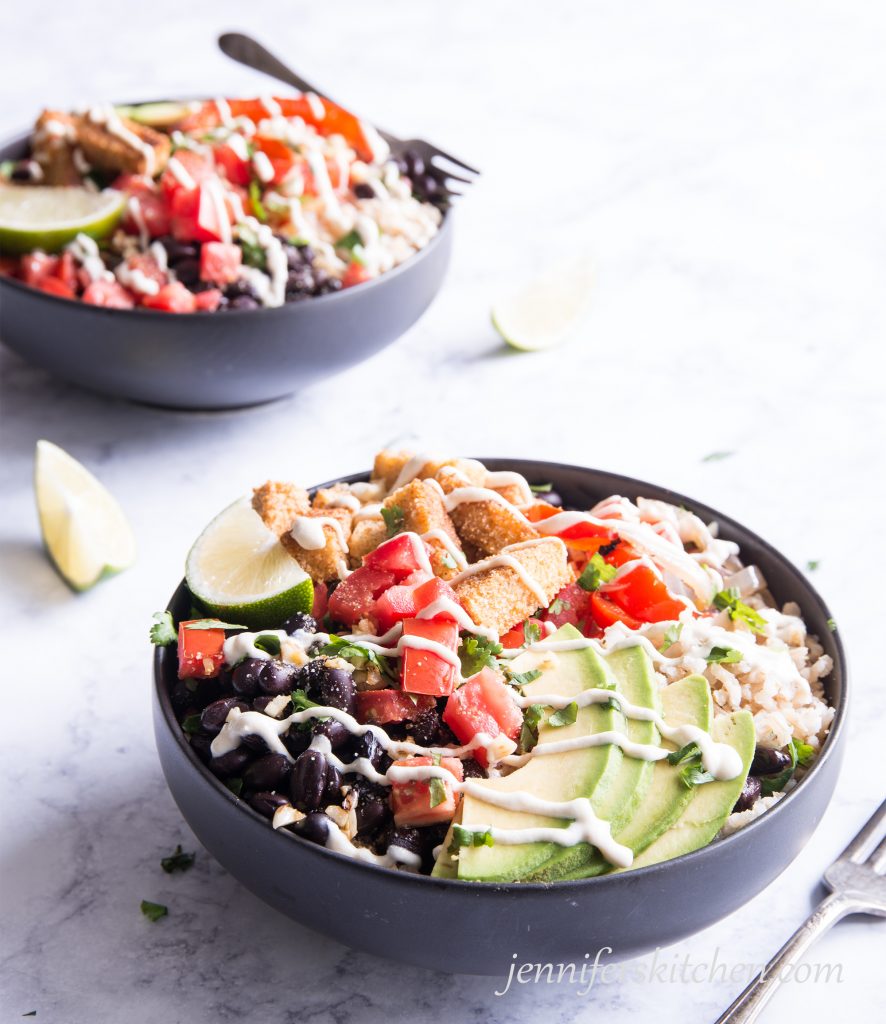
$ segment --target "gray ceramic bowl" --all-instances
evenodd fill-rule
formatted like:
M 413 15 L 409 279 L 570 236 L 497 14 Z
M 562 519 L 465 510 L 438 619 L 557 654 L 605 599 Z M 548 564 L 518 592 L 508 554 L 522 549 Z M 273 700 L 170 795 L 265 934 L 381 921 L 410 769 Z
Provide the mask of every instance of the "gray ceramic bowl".
M 252 405 L 288 395 L 366 359 L 397 339 L 419 319 L 440 289 L 449 261 L 452 243 L 452 210 L 446 213 L 440 230 L 426 247 L 398 267 L 369 282 L 345 290 L 272 309 L 215 313 L 173 314 L 143 309 L 127 310 L 101 308 L 56 297 L 0 274 L 0 340 L 24 359 L 68 381 L 105 394 L 163 406 L 191 409 L 217 409 Z M 0 145 L 0 160 L 21 158 L 26 153 L 29 134 L 22 134 Z
M 691 854 L 632 872 L 552 884 L 480 884 L 416 876 L 358 863 L 282 831 L 275 832 L 267 821 L 230 793 L 196 758 L 175 719 L 167 691 L 177 675 L 174 649 L 158 649 L 155 659 L 154 714 L 156 739 L 162 767 L 174 799 L 201 842 L 238 880 L 267 903 L 299 922 L 351 946 L 407 963 L 449 972 L 506 976 L 515 954 L 519 963 L 582 962 L 585 954 L 611 946 L 607 960 L 627 959 L 677 941 L 725 917 L 760 892 L 789 866 L 813 833 L 833 793 L 843 752 L 847 699 L 846 665 L 838 634 L 828 630 L 829 611 L 804 576 L 771 546 L 727 517 L 680 494 L 619 475 L 553 463 L 484 458 L 490 469 L 516 469 L 533 482 L 551 482 L 569 507 L 587 508 L 611 493 L 662 499 L 691 508 L 707 521 L 717 520 L 722 536 L 740 543 L 745 562 L 760 565 L 777 600 L 798 602 L 811 632 L 816 633 L 835 664 L 826 687 L 837 714 L 822 752 L 804 779 L 770 810 L 742 830 Z M 190 596 L 181 584 L 168 607 L 176 617 L 188 614 Z

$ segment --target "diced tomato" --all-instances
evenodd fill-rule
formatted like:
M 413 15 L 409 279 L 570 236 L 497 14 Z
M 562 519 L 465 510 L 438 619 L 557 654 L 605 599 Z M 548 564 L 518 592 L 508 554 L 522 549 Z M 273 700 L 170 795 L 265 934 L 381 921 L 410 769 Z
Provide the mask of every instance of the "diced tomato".
M 230 236 L 232 213 L 230 204 L 218 179 L 201 183 L 196 190 L 188 191 L 181 189 L 173 194 L 171 228 L 173 234 L 179 241 L 195 241 L 202 242 L 223 241 Z
M 311 613 L 312 617 L 320 624 L 327 612 L 328 604 L 328 588 L 326 583 L 314 583 L 313 598 L 313 603 Z
M 219 242 L 207 242 L 201 247 L 200 260 L 200 280 L 220 284 L 230 284 L 237 280 L 242 262 L 242 251 L 238 245 Z
M 244 159 L 240 152 L 227 143 L 221 143 L 214 146 L 213 151 L 217 168 L 221 169 L 229 182 L 241 186 L 247 186 L 252 178 L 252 171 L 248 158 Z
M 177 161 L 173 167 L 167 166 L 160 179 L 161 189 L 168 199 L 181 190 L 194 191 L 203 183 L 216 176 L 213 160 L 207 155 L 190 149 L 178 149 L 171 160 Z
M 557 595 L 551 606 L 557 611 L 545 611 L 544 620 L 551 623 L 557 628 L 568 623 L 574 626 L 585 636 L 594 637 L 601 635 L 601 631 L 591 614 L 590 593 L 586 591 L 576 583 L 572 583 L 563 588 Z
M 638 565 L 603 588 L 604 596 L 615 603 L 627 613 L 642 622 L 653 622 L 675 620 L 685 610 L 686 605 L 674 599 L 661 579 L 646 565 Z
M 449 584 L 439 578 L 435 577 L 415 588 L 414 594 L 416 613 L 422 612 L 439 601 L 448 601 L 455 605 L 460 606 L 455 592 Z M 444 608 L 432 616 L 433 620 L 440 620 L 457 621 L 452 613 Z
M 371 615 L 376 600 L 380 594 L 395 582 L 394 574 L 385 570 L 368 567 L 363 567 L 356 570 L 336 587 L 328 601 L 328 613 L 335 620 L 352 627 L 361 619 Z
M 391 572 L 399 582 L 414 572 L 427 568 L 429 549 L 423 540 L 413 533 L 403 533 L 386 540 L 362 559 L 365 567 Z
M 195 297 L 181 282 L 171 282 L 161 287 L 157 294 L 143 296 L 142 305 L 146 307 L 157 310 L 175 313 L 194 313 L 197 307 Z
M 456 666 L 432 650 L 425 650 L 404 645 L 401 657 L 402 673 L 401 684 L 404 692 L 430 694 L 436 696 L 447 696 L 452 692 L 456 678 Z M 454 655 L 458 647 L 458 626 L 452 621 L 434 621 L 427 619 L 410 618 L 403 621 L 403 637 L 414 637 L 440 644 Z
M 145 190 L 133 194 L 126 206 L 122 221 L 122 227 L 126 232 L 136 235 L 140 234 L 143 226 L 150 238 L 157 238 L 168 234 L 170 230 L 170 209 L 166 199 L 161 193 Z M 137 202 L 137 214 L 135 205 Z
M 357 718 L 360 723 L 381 725 L 389 723 L 414 720 L 419 714 L 436 706 L 435 698 L 427 695 L 417 695 L 413 697 L 399 690 L 388 689 L 361 691 L 357 693 Z
M 489 668 L 484 668 L 481 672 L 472 677 L 449 697 L 442 718 L 463 744 L 468 744 L 476 734 L 483 732 L 493 737 L 503 733 L 511 740 L 516 740 L 522 727 L 523 715 L 513 700 L 507 686 L 496 672 Z M 481 765 L 488 767 L 488 758 L 484 749 L 478 747 L 474 756 Z
M 616 604 L 609 600 L 598 591 L 593 591 L 590 599 L 592 616 L 601 629 L 605 629 L 617 622 L 621 622 L 630 629 L 638 629 L 641 623 L 622 609 Z
M 115 280 L 96 280 L 88 284 L 82 296 L 82 301 L 88 304 L 110 308 L 131 309 L 135 304 L 131 294 Z
M 369 281 L 371 276 L 368 270 L 361 264 L 353 260 L 347 268 L 342 278 L 342 287 L 347 288 Z
M 6 256 L 0 255 L 0 275 L 17 276 L 19 269 L 19 259 L 14 256 Z
M 55 271 L 55 276 L 72 291 L 76 291 L 78 286 L 77 269 L 75 261 L 71 252 L 65 251 L 60 255 L 58 264 Z
M 137 253 L 128 258 L 127 265 L 130 270 L 138 273 L 142 276 L 162 287 L 168 283 L 168 275 L 159 265 L 153 255 L 149 253 Z
M 26 284 L 33 286 L 38 285 L 40 281 L 47 277 L 54 275 L 58 264 L 58 257 L 46 254 L 40 251 L 36 251 L 22 256 L 20 269 L 21 277 Z
M 47 276 L 36 283 L 36 287 L 41 290 L 55 296 L 70 299 L 76 298 L 75 291 L 57 277 L 51 276 Z
M 395 823 L 400 826 L 411 825 L 417 827 L 450 821 L 455 813 L 459 800 L 459 796 L 452 784 L 442 779 L 446 799 L 432 806 L 430 780 L 415 779 L 407 781 L 393 781 L 391 788 L 391 799 Z M 463 781 L 464 775 L 461 761 L 456 758 L 442 757 L 439 766 L 447 771 L 459 781 Z M 431 756 L 419 756 L 395 761 L 394 766 L 414 768 L 432 766 L 434 762 Z
M 180 679 L 192 677 L 205 678 L 216 676 L 224 665 L 224 649 L 225 633 L 223 629 L 187 629 L 188 623 L 196 620 L 189 620 L 179 623 L 178 640 L 178 675 Z
M 510 630 L 501 636 L 499 641 L 504 648 L 509 649 L 515 649 L 521 647 L 524 643 L 526 638 L 525 629 L 526 622 L 521 622 Z M 544 631 L 540 619 L 531 616 L 527 621 L 531 625 L 533 624 L 539 628 L 540 636 L 544 637 Z
M 415 588 L 410 585 L 394 585 L 383 592 L 375 603 L 372 615 L 381 633 L 387 632 L 396 623 L 404 619 L 414 617 L 417 613 L 415 598 Z
M 194 294 L 195 302 L 197 311 L 204 311 L 212 312 L 218 309 L 224 293 L 217 289 L 208 289 Z
M 286 178 L 299 159 L 293 149 L 280 139 L 256 135 L 252 140 L 256 150 L 265 154 L 274 170 L 273 184 L 278 184 Z

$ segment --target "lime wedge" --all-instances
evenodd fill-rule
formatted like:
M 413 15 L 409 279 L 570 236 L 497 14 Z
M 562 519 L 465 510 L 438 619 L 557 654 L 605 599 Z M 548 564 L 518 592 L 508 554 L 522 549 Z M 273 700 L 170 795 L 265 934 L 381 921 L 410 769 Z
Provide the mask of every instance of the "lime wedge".
M 183 102 L 167 101 L 162 101 L 131 106 L 116 106 L 116 111 L 119 116 L 127 118 L 149 127 L 162 128 L 171 128 L 186 117 L 194 108 L 196 104 Z M 199 108 L 201 104 L 197 103 L 195 107 Z
M 102 579 L 128 568 L 135 559 L 135 544 L 130 526 L 118 503 L 98 480 L 82 465 L 59 447 L 45 440 L 39 440 L 36 447 L 35 468 L 35 494 L 43 542 L 54 564 L 67 583 L 77 591 L 86 590 Z
M 111 189 L 95 192 L 79 186 L 32 186 L 0 185 L 0 252 L 21 253 L 39 249 L 49 252 L 56 252 L 82 232 L 99 240 L 112 232 L 123 211 L 126 197 L 121 193 Z
M 277 627 L 294 612 L 310 612 L 313 604 L 313 584 L 311 579 L 288 553 L 275 534 L 269 530 L 252 507 L 250 498 L 244 497 L 225 509 L 206 527 L 189 552 L 186 567 L 186 581 L 191 592 L 209 613 L 233 622 L 242 623 L 254 629 Z
M 580 324 L 588 307 L 591 287 L 591 270 L 589 264 L 585 263 L 549 271 L 519 291 L 493 305 L 491 313 L 493 326 L 509 346 L 520 351 L 538 351 L 552 348 L 568 339 Z

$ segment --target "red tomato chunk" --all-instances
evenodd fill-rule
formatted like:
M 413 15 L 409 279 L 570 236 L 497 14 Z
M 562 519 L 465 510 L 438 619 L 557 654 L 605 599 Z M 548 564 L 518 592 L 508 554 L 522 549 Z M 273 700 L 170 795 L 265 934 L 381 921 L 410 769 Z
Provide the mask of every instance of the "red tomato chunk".
M 402 652 L 402 689 L 410 693 L 429 694 L 435 696 L 447 696 L 452 692 L 456 678 L 456 667 L 433 651 L 404 646 Z M 458 646 L 458 628 L 455 623 L 425 619 L 411 618 L 403 622 L 403 636 L 419 638 L 440 644 L 455 654 Z
M 459 799 L 459 795 L 451 784 L 441 779 L 446 798 L 432 807 L 431 781 L 422 779 L 404 782 L 393 782 L 391 796 L 395 824 L 400 825 L 424 826 L 449 821 L 455 813 Z M 454 776 L 460 783 L 463 779 L 463 770 L 461 760 L 454 758 L 442 757 L 440 766 Z M 393 762 L 395 766 L 412 767 L 421 767 L 434 765 L 431 756 L 419 756 Z
M 498 674 L 490 668 L 484 668 L 481 672 L 472 677 L 449 697 L 442 717 L 462 744 L 468 744 L 480 732 L 495 736 L 503 733 L 512 740 L 517 740 L 523 721 L 523 715 L 515 703 L 507 686 Z M 484 767 L 489 767 L 485 749 L 476 749 L 474 757 Z
M 217 676 L 224 664 L 224 649 L 225 634 L 223 629 L 187 629 L 188 623 L 198 620 L 190 620 L 179 623 L 178 642 L 179 678 L 206 678 Z
M 384 689 L 372 691 L 357 692 L 357 720 L 363 724 L 374 724 L 381 725 L 389 723 L 413 720 L 419 714 L 436 706 L 434 697 L 423 695 L 413 697 L 399 690 Z

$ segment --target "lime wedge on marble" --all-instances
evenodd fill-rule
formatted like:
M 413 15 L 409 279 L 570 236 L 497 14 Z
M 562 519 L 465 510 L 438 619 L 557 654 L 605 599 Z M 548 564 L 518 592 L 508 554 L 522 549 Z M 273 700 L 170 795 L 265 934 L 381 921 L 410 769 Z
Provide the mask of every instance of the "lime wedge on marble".
M 135 559 L 135 544 L 130 526 L 119 504 L 100 482 L 81 464 L 62 449 L 46 440 L 39 440 L 36 447 L 35 468 L 35 492 L 41 531 L 45 547 L 58 571 L 71 587 L 79 591 L 88 589 L 100 580 L 128 568 Z
M 82 232 L 99 240 L 112 232 L 122 214 L 126 197 L 120 192 L 110 189 L 98 192 L 79 186 L 33 186 L 12 184 L 0 186 L 0 252 L 21 253 L 39 249 L 49 252 L 56 252 Z
M 254 629 L 277 627 L 294 612 L 310 612 L 313 604 L 313 582 L 297 561 L 290 556 L 275 534 L 269 530 L 253 508 L 249 497 L 244 497 L 225 509 L 206 527 L 189 552 L 186 565 L 186 582 L 192 594 L 208 612 L 228 621 L 243 623 Z
M 494 304 L 491 313 L 493 326 L 509 346 L 520 351 L 539 351 L 553 348 L 568 339 L 580 324 L 588 307 L 592 281 L 591 268 L 586 262 L 550 270 L 511 295 Z

